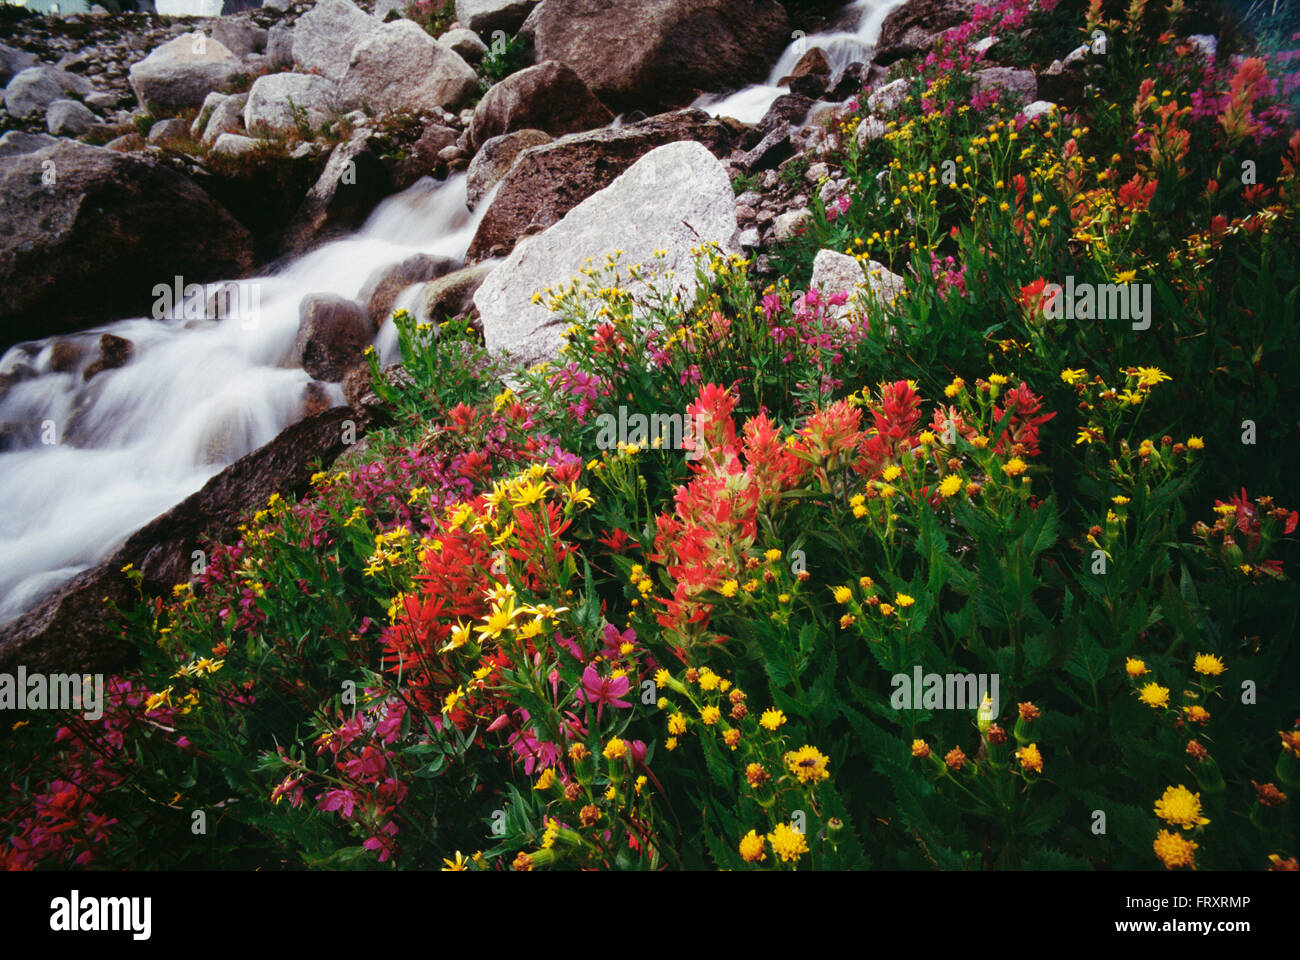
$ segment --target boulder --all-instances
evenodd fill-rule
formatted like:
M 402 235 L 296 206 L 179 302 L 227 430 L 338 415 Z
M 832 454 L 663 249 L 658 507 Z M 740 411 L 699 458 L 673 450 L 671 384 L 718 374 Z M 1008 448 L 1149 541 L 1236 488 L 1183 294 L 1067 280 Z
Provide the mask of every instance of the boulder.
M 297 131 L 300 117 L 315 130 L 338 114 L 338 86 L 324 77 L 312 74 L 296 73 L 277 73 L 259 77 L 251 87 L 244 108 L 244 128 L 251 133 L 284 133 Z
M 888 130 L 886 123 L 873 115 L 869 115 L 860 121 L 855 133 L 855 140 L 859 150 L 864 150 L 869 143 L 879 140 L 884 137 Z
M 403 156 L 386 155 L 382 159 L 397 190 L 405 189 L 427 174 L 442 179 L 448 173 L 448 164 L 440 155 L 444 150 L 455 147 L 459 134 L 456 130 L 438 123 L 432 123 L 425 127 L 420 137 Z
M 809 75 L 819 75 L 829 78 L 832 71 L 824 52 L 820 47 L 813 47 L 808 50 L 803 55 L 789 74 L 778 81 L 778 86 L 787 86 L 793 80 Z
M 867 65 L 860 63 L 850 63 L 834 81 L 832 85 L 825 94 L 826 99 L 835 102 L 842 102 L 858 95 L 864 86 L 865 78 L 869 72 Z
M 508 171 L 519 153 L 531 147 L 552 142 L 553 138 L 542 130 L 524 129 L 491 138 L 484 142 L 469 164 L 467 175 L 467 205 L 473 210 Z
M 319 381 L 311 381 L 304 387 L 302 398 L 301 416 L 306 417 L 315 415 L 333 406 L 333 400 L 327 385 Z M 368 365 L 362 364 L 357 369 L 368 371 Z
M 172 118 L 159 121 L 152 125 L 146 139 L 149 144 L 160 144 L 173 141 L 189 134 L 190 125 L 183 120 L 176 118 Z
M 0 86 L 7 85 L 14 76 L 26 69 L 38 65 L 38 59 L 34 54 L 0 43 Z
M 809 74 L 792 78 L 789 83 L 789 88 L 792 93 L 808 97 L 815 100 L 820 99 L 825 95 L 829 86 L 829 79 L 825 74 Z
M 828 249 L 819 250 L 814 260 L 810 288 L 817 288 L 827 295 L 831 295 L 843 292 L 849 294 L 849 301 L 836 309 L 835 318 L 843 323 L 855 311 L 855 302 L 862 291 L 870 291 L 870 297 L 882 304 L 890 304 L 905 288 L 904 278 L 892 272 L 876 261 L 869 261 L 866 270 L 856 258 Z
M 57 138 L 45 134 L 33 133 L 11 130 L 0 137 L 0 157 L 4 157 L 33 152 L 54 144 L 58 142 Z
M 401 292 L 411 286 L 433 280 L 452 272 L 460 265 L 458 260 L 448 257 L 416 254 L 399 263 L 378 268 L 366 281 L 358 295 L 358 301 L 365 306 L 375 332 L 392 316 L 393 306 Z
M 88 352 L 86 338 L 57 338 L 51 346 L 50 365 L 51 371 L 57 373 L 68 373 L 73 372 L 78 368 Z
M 779 242 L 791 240 L 812 221 L 812 213 L 808 208 L 803 207 L 777 215 L 773 223 L 773 238 Z
M 1042 115 L 1054 113 L 1058 109 L 1058 105 L 1049 101 L 1039 100 L 1035 100 L 1024 107 L 1021 112 L 1026 119 L 1031 121 Z
M 464 28 L 458 28 L 449 31 L 438 38 L 438 42 L 450 48 L 464 59 L 468 63 L 475 64 L 482 60 L 489 48 L 474 31 Z
M 538 129 L 555 136 L 603 127 L 614 119 L 613 115 L 591 92 L 575 70 L 566 64 L 551 60 L 517 72 L 491 87 L 476 107 L 470 129 L 472 146 L 476 149 L 489 139 L 515 130 Z
M 950 28 L 968 22 L 976 4 L 974 0 L 910 0 L 894 9 L 884 18 L 877 42 L 877 50 L 896 47 L 907 48 L 906 56 L 929 49 L 937 35 Z
M 795 150 L 792 138 L 791 124 L 783 122 L 780 126 L 767 133 L 755 146 L 733 159 L 733 163 L 744 172 L 749 174 L 761 172 L 775 168 L 793 155 Z
M 464 315 L 474 308 L 474 297 L 479 288 L 498 265 L 495 261 L 486 261 L 450 273 L 426 284 L 422 297 L 420 319 L 438 323 Z
M 99 91 L 93 91 L 84 97 L 84 103 L 93 110 L 100 111 L 111 111 L 119 107 L 127 98 L 123 95 L 115 92 Z
M 211 147 L 212 154 L 227 157 L 238 157 L 248 155 L 255 152 L 261 143 L 258 139 L 235 133 L 221 133 L 216 138 Z
M 50 66 L 38 65 L 22 70 L 11 79 L 4 90 L 4 105 L 7 113 L 15 117 L 28 117 L 43 111 L 54 101 L 73 95 L 84 96 L 92 91 L 91 84 L 81 76 Z
M 344 110 L 368 108 L 376 113 L 401 112 L 432 112 L 439 108 L 454 110 L 466 104 L 478 90 L 478 75 L 457 53 L 436 41 L 413 21 L 402 19 L 382 26 L 357 43 L 339 89 L 340 100 Z
M 427 166 L 434 166 L 441 151 L 450 145 L 456 144 L 459 134 L 455 129 L 438 123 L 434 123 L 425 127 L 420 137 L 412 147 L 412 154 Z
M 534 230 L 551 226 L 586 199 L 609 185 L 653 149 L 677 141 L 697 141 L 719 158 L 729 155 L 731 145 L 727 126 L 703 112 L 688 108 L 617 128 L 608 128 L 572 136 L 524 150 L 506 173 L 468 248 L 467 259 L 473 261 L 508 253 L 519 239 Z
M 1067 65 L 1058 60 L 1052 63 L 1047 70 L 1036 77 L 1036 95 L 1047 101 L 1054 102 L 1068 108 L 1078 107 L 1083 104 L 1085 83 L 1083 60 Z
M 763 80 L 792 34 L 785 10 L 776 0 L 642 0 L 633 4 L 596 0 L 546 0 L 532 11 L 519 33 L 532 44 L 537 60 L 559 60 L 572 66 L 600 99 L 618 112 L 639 108 L 652 112 L 688 105 L 702 92 L 735 89 L 749 81 Z
M 867 99 L 867 107 L 874 113 L 890 114 L 898 111 L 910 95 L 913 82 L 908 78 L 899 78 L 881 87 L 870 94 Z
M 231 95 L 219 92 L 212 92 L 207 95 L 190 127 L 190 135 L 196 140 L 201 138 L 207 123 L 218 105 Z
M 241 58 L 250 53 L 265 51 L 268 39 L 268 31 L 247 19 L 235 17 L 221 17 L 212 22 L 211 37 L 236 56 Z
M 124 366 L 132 357 L 135 345 L 128 339 L 104 332 L 98 340 L 99 356 L 83 370 L 83 379 L 88 381 L 103 370 L 114 369 Z
M 974 72 L 975 82 L 973 93 L 981 93 L 993 89 L 1000 91 L 1000 101 L 1027 104 L 1037 99 L 1037 79 L 1033 71 L 1004 67 L 991 67 Z
M 348 0 L 322 0 L 295 23 L 293 30 L 292 55 L 296 66 L 305 72 L 313 72 L 336 82 L 341 82 L 348 71 L 353 52 L 357 45 L 385 26 Z
M 298 254 L 360 226 L 379 201 L 392 191 L 393 185 L 390 174 L 373 149 L 365 133 L 335 147 L 318 179 L 310 189 L 283 235 L 280 248 L 287 253 Z
M 46 113 L 46 126 L 50 133 L 56 136 L 75 137 L 84 133 L 99 120 L 95 114 L 78 101 L 62 99 L 53 101 L 49 106 Z
M 455 5 L 456 16 L 461 26 L 480 34 L 489 35 L 494 31 L 500 30 L 510 34 L 517 33 L 531 11 L 537 4 L 538 0 L 456 0 Z
M 722 163 L 701 144 L 687 141 L 668 144 L 650 151 L 604 189 L 580 203 L 548 230 L 521 240 L 506 260 L 488 276 L 474 297 L 489 350 L 508 350 L 527 361 L 554 357 L 563 341 L 562 322 L 531 298 L 544 288 L 567 284 L 588 265 L 588 259 L 621 250 L 623 264 L 653 264 L 676 272 L 673 278 L 660 278 L 666 292 L 669 286 L 688 304 L 692 295 L 696 246 L 713 241 L 729 252 L 737 230 L 732 186 Z M 667 251 L 663 257 L 655 258 L 655 250 Z
M 181 35 L 157 48 L 144 59 L 132 65 L 128 72 L 129 84 L 141 106 L 156 114 L 173 113 L 190 107 L 200 107 L 209 91 L 226 89 L 235 76 L 245 69 L 240 59 L 220 43 L 197 32 Z
M 249 95 L 240 93 L 226 96 L 214 106 L 205 124 L 200 138 L 203 143 L 210 146 L 224 133 L 241 133 L 246 129 L 243 121 Z
M 367 428 L 367 418 L 341 405 L 302 420 L 286 429 L 270 443 L 225 468 L 194 494 L 132 535 L 111 557 L 60 587 L 33 611 L 0 627 L 0 671 L 13 672 L 20 663 L 32 672 L 113 672 L 129 663 L 135 652 L 112 617 L 106 616 L 106 597 L 124 609 L 140 601 L 134 587 L 121 571 L 128 562 L 143 573 L 146 590 L 170 593 L 171 585 L 189 580 L 193 550 L 206 548 L 208 540 L 232 540 L 250 512 L 264 505 L 272 492 L 288 495 L 305 492 L 317 462 L 332 463 Z
M 38 338 L 148 312 L 153 299 L 151 291 L 160 278 L 182 275 L 188 283 L 240 276 L 252 267 L 252 239 L 246 229 L 190 179 L 152 161 L 69 140 L 61 140 L 41 150 L 0 158 L 0 288 L 6 292 L 0 303 L 0 344 Z M 54 172 L 54 183 L 42 182 L 47 173 Z
M 293 31 L 290 25 L 282 21 L 269 28 L 265 51 L 268 63 L 271 69 L 276 70 L 284 68 L 292 68 L 294 63 L 293 54 Z
M 311 294 L 302 299 L 299 309 L 299 327 L 295 344 L 295 353 L 305 370 L 319 381 L 338 382 L 351 369 L 363 360 L 365 347 L 373 340 L 374 329 L 360 304 L 339 296 L 326 294 Z
M 780 96 L 774 100 L 757 126 L 757 132 L 761 138 L 784 124 L 796 129 L 802 125 L 814 104 L 813 99 L 803 94 L 791 93 Z

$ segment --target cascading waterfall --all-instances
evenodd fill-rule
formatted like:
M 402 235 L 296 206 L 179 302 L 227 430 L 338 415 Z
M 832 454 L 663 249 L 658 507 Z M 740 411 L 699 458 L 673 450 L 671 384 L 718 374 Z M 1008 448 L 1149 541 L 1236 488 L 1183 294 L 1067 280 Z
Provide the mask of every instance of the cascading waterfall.
M 67 373 L 52 370 L 55 340 L 15 346 L 0 359 L 0 373 L 25 365 L 36 374 L 14 384 L 0 400 L 0 434 L 7 444 L 0 456 L 0 624 L 24 613 L 64 582 L 103 559 L 129 535 L 188 496 L 231 462 L 267 443 L 302 416 L 305 389 L 312 379 L 293 358 L 300 300 L 308 294 L 329 293 L 355 299 L 371 272 L 419 253 L 463 257 L 487 203 L 468 213 L 464 173 L 439 183 L 427 178 L 379 204 L 357 234 L 310 252 L 274 275 L 241 280 L 230 298 L 256 311 L 218 322 L 187 315 L 188 301 L 171 305 L 162 319 L 132 318 L 61 339 L 86 343 L 84 359 Z M 126 338 L 135 346 L 129 363 L 83 381 L 82 370 L 102 332 Z M 395 342 L 390 319 L 375 337 L 381 350 Z M 334 383 L 324 388 L 335 403 L 342 403 L 341 387 Z M 172 287 L 172 277 L 159 277 L 159 283 Z
M 886 17 L 906 0 L 855 0 L 846 7 L 846 12 L 857 12 L 858 25 L 855 31 L 835 31 L 798 37 L 787 47 L 771 71 L 766 83 L 753 85 L 724 97 L 707 95 L 696 101 L 695 106 L 715 116 L 729 116 L 748 124 L 759 122 L 777 97 L 789 92 L 786 87 L 777 86 L 777 82 L 789 74 L 809 48 L 818 47 L 825 53 L 833 77 L 837 77 L 850 63 L 868 61 Z

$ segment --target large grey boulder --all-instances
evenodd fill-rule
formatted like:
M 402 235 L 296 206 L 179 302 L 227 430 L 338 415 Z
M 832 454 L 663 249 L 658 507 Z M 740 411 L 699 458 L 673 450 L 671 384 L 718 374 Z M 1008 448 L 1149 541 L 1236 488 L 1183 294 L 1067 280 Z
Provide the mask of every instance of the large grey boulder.
M 470 64 L 477 64 L 488 51 L 488 47 L 479 36 L 470 29 L 462 28 L 457 28 L 448 31 L 438 38 L 438 42 L 453 50 Z
M 456 0 L 455 7 L 458 22 L 463 26 L 477 33 L 487 35 L 499 29 L 511 35 L 518 31 L 531 11 L 537 4 L 539 0 Z
M 208 93 L 227 88 L 235 76 L 245 69 L 241 60 L 219 42 L 198 32 L 181 35 L 157 48 L 144 59 L 132 65 L 128 72 L 129 84 L 141 106 L 157 114 L 201 106 Z
M 248 19 L 237 17 L 221 17 L 212 22 L 211 36 L 238 57 L 243 57 L 250 53 L 263 52 L 266 48 L 268 37 L 268 30 L 258 26 Z
M 13 117 L 28 117 L 43 111 L 56 100 L 63 99 L 71 95 L 85 96 L 92 91 L 92 86 L 84 77 L 51 66 L 39 65 L 22 70 L 11 79 L 4 90 L 4 103 L 6 111 Z
M 469 164 L 467 172 L 467 205 L 472 210 L 506 174 L 520 153 L 528 148 L 552 142 L 553 137 L 542 130 L 524 129 L 491 138 L 484 142 Z
M 869 109 L 875 113 L 881 113 L 890 114 L 895 112 L 905 103 L 911 92 L 912 82 L 910 78 L 903 77 L 894 80 L 874 91 L 868 96 L 867 103 Z
M 340 85 L 340 100 L 344 110 L 368 108 L 377 113 L 434 111 L 437 107 L 455 111 L 468 102 L 478 90 L 478 76 L 458 53 L 436 41 L 414 22 L 402 19 L 384 25 L 360 41 L 353 50 L 350 63 Z
M 249 91 L 243 115 L 245 129 L 252 133 L 289 133 L 297 130 L 300 118 L 315 130 L 338 114 L 338 88 L 336 84 L 322 76 L 300 73 L 278 73 L 258 77 Z
M 501 180 L 494 198 L 481 220 L 466 255 L 472 261 L 508 253 L 522 236 L 553 225 L 581 202 L 606 187 L 642 157 L 661 145 L 679 141 L 697 141 L 718 157 L 730 156 L 731 140 L 727 126 L 700 110 L 686 109 L 652 117 L 634 124 L 566 136 L 552 143 L 526 148 L 516 159 Z
M 0 290 L 0 342 L 14 342 L 39 338 L 147 312 L 153 300 L 152 287 L 162 279 L 182 275 L 187 283 L 242 276 L 253 264 L 253 241 L 247 230 L 189 178 L 151 161 L 70 140 L 60 140 L 43 149 L 0 159 Z
M 904 277 L 893 273 L 880 263 L 871 259 L 865 267 L 855 258 L 830 249 L 823 249 L 815 256 L 809 287 L 818 289 L 826 296 L 842 293 L 849 294 L 849 301 L 835 309 L 835 317 L 842 322 L 859 309 L 863 293 L 868 292 L 871 299 L 882 305 L 888 305 L 905 290 Z
M 282 21 L 275 24 L 269 29 L 265 51 L 270 69 L 292 68 L 294 62 L 293 55 L 293 30 L 291 25 Z
M 0 157 L 4 157 L 34 152 L 59 142 L 56 138 L 45 134 L 31 133 L 13 130 L 6 133 L 0 137 Z
M 315 72 L 335 82 L 340 82 L 348 71 L 353 51 L 358 44 L 382 27 L 381 23 L 363 11 L 349 0 L 322 0 L 295 23 L 293 30 L 292 55 L 298 68 L 308 72 Z
M 733 89 L 764 78 L 790 39 L 792 31 L 784 8 L 775 0 L 639 0 L 635 3 L 620 3 L 609 0 L 546 0 L 532 11 L 519 33 L 532 43 L 537 61 L 557 59 L 571 65 L 599 98 L 618 112 L 638 108 L 651 112 L 688 105 L 702 92 Z
M 299 327 L 295 344 L 295 351 L 304 369 L 316 379 L 331 382 L 341 381 L 344 375 L 363 360 L 365 347 L 372 341 L 374 331 L 362 307 L 355 302 L 339 296 L 326 294 L 311 294 L 301 300 L 299 310 Z
M 476 147 L 493 137 L 518 129 L 539 129 L 555 136 L 602 127 L 613 120 L 613 114 L 592 93 L 572 67 L 552 59 L 517 72 L 491 87 L 476 107 L 470 129 L 472 145 Z
M 694 248 L 711 240 L 731 252 L 737 228 L 732 187 L 725 166 L 701 144 L 685 141 L 662 146 L 642 157 L 608 187 L 583 201 L 546 231 L 521 240 L 506 260 L 487 278 L 474 296 L 489 350 L 506 349 L 528 361 L 555 356 L 563 342 L 562 321 L 531 297 L 545 288 L 564 285 L 579 276 L 591 257 L 600 258 L 618 249 L 623 251 L 622 264 L 657 264 L 676 273 L 659 281 L 689 302 L 694 288 Z M 667 251 L 663 258 L 655 258 L 655 250 Z
M 86 132 L 98 119 L 94 113 L 78 101 L 63 99 L 53 101 L 46 110 L 46 125 L 50 133 L 56 136 L 67 136 L 74 137 Z
M 260 144 L 260 140 L 239 134 L 222 132 L 216 137 L 211 147 L 211 153 L 218 156 L 237 157 L 248 155 L 256 151 Z
M 28 52 L 0 43 L 0 85 L 5 85 L 16 75 L 22 71 L 38 64 L 38 57 Z
M 190 125 L 180 118 L 168 118 L 157 122 L 151 126 L 146 138 L 147 143 L 156 145 L 167 143 L 181 138 L 188 134 Z

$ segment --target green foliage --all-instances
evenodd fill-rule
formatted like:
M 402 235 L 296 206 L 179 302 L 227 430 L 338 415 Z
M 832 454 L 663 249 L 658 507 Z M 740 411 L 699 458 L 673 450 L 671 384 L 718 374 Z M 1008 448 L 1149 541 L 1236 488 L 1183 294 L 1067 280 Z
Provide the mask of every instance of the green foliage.
M 505 37 L 494 37 L 479 66 L 479 71 L 485 81 L 490 85 L 503 79 L 527 65 L 528 52 L 525 40 L 516 35 Z

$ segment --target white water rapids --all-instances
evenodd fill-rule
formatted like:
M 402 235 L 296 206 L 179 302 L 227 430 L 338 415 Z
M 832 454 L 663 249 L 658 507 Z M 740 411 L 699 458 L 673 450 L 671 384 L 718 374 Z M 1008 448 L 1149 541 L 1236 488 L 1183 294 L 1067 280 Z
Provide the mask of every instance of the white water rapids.
M 778 81 L 789 75 L 802 56 L 813 47 L 821 48 L 830 66 L 832 78 L 837 78 L 850 63 L 868 61 L 878 38 L 885 19 L 891 11 L 906 0 L 852 0 L 841 14 L 841 20 L 857 13 L 857 28 L 851 31 L 834 31 L 804 36 L 800 30 L 772 69 L 766 83 L 751 86 L 724 97 L 707 95 L 696 101 L 695 105 L 715 116 L 729 116 L 748 124 L 757 123 L 778 97 L 789 92 L 786 87 L 777 86 Z
M 268 442 L 301 417 L 305 389 L 312 378 L 293 359 L 301 299 L 311 293 L 331 293 L 354 299 L 373 270 L 421 253 L 463 257 L 486 203 L 480 203 L 477 216 L 467 212 L 464 173 L 441 184 L 427 178 L 378 205 L 358 234 L 311 251 L 274 275 L 240 280 L 241 296 L 252 302 L 254 287 L 259 308 L 255 322 L 191 320 L 176 308 L 165 319 L 132 318 L 62 339 L 85 340 L 88 355 L 68 373 L 51 370 L 54 341 L 41 341 L 34 356 L 23 346 L 12 347 L 0 360 L 0 373 L 26 364 L 38 374 L 13 386 L 0 400 L 0 429 L 9 428 L 8 449 L 0 453 L 0 624 L 24 612 L 65 581 L 103 559 L 130 534 L 187 497 L 228 464 Z M 97 338 L 105 331 L 132 341 L 135 353 L 124 367 L 103 371 L 84 383 L 80 368 L 96 355 Z M 377 336 L 381 348 L 395 342 L 390 319 Z M 343 402 L 340 386 L 325 386 L 335 404 Z M 65 436 L 72 413 L 82 406 L 70 436 Z M 158 282 L 172 285 L 173 277 L 158 277 Z
M 192 320 L 179 303 L 161 319 L 134 318 L 58 339 L 84 345 L 84 356 L 63 373 L 53 370 L 56 339 L 12 347 L 0 360 L 0 373 L 31 368 L 0 397 L 0 624 L 34 608 L 45 595 L 110 554 L 129 535 L 194 492 L 233 461 L 270 441 L 304 413 L 304 391 L 312 379 L 293 358 L 301 299 L 308 294 L 335 294 L 355 299 L 371 272 L 420 252 L 462 258 L 491 197 L 467 214 L 464 173 L 442 184 L 426 179 L 380 204 L 357 234 L 312 251 L 273 275 L 239 281 L 242 301 L 258 303 L 257 322 Z M 813 45 L 823 48 L 835 75 L 851 62 L 868 60 L 886 14 L 904 0 L 854 0 L 845 10 L 859 13 L 857 30 L 797 37 L 773 68 L 769 80 L 723 98 L 704 98 L 699 104 L 711 113 L 756 123 L 785 88 L 775 85 Z M 99 335 L 108 332 L 133 342 L 131 361 L 85 381 L 81 370 L 94 358 Z M 396 338 L 390 319 L 375 337 L 382 358 L 392 360 Z M 394 306 L 413 307 L 419 291 L 407 289 Z M 333 403 L 343 402 L 340 386 L 324 387 Z M 157 283 L 173 285 L 173 277 L 159 277 Z

